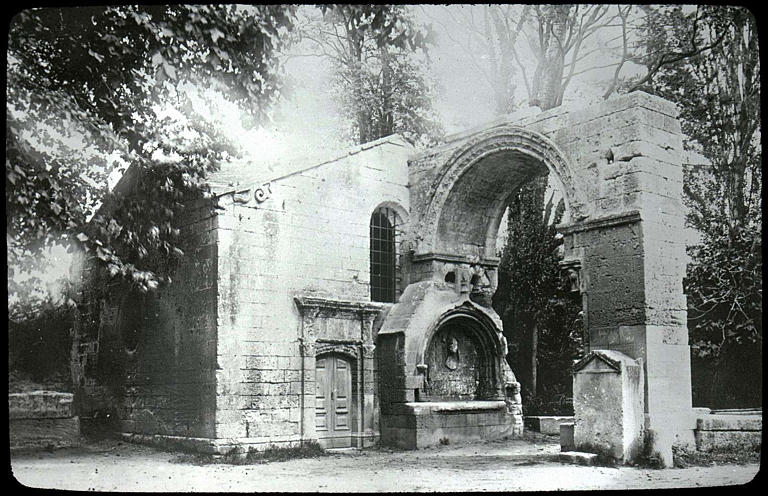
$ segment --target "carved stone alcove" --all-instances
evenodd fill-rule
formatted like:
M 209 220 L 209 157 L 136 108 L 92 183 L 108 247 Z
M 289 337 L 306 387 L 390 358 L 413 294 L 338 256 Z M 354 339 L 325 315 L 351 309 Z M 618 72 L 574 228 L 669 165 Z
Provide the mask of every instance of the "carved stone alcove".
M 302 440 L 317 440 L 323 447 L 362 447 L 372 445 L 378 437 L 378 418 L 374 402 L 374 364 L 373 321 L 385 306 L 377 303 L 344 301 L 308 296 L 298 296 L 294 299 L 301 315 L 301 327 L 299 337 L 302 362 L 301 374 L 302 382 Z
M 562 260 L 559 264 L 561 275 L 570 291 L 573 292 L 581 292 L 582 290 L 581 270 L 582 266 L 581 260 L 578 259 Z

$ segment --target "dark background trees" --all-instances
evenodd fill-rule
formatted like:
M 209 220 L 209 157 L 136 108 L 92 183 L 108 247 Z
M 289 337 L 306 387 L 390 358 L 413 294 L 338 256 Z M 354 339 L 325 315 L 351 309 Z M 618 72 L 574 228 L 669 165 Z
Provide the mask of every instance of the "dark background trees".
M 645 29 L 646 60 L 654 74 L 637 86 L 678 103 L 682 130 L 687 137 L 684 147 L 704 158 L 685 168 L 685 201 L 689 209 L 687 222 L 701 234 L 701 240 L 689 248 L 690 263 L 685 285 L 688 302 L 688 323 L 693 360 L 694 404 L 716 407 L 748 407 L 760 405 L 762 396 L 762 268 L 762 159 L 761 146 L 760 63 L 756 20 L 748 10 L 733 7 L 701 6 L 687 15 L 678 7 L 660 8 L 649 15 Z M 658 56 L 665 46 L 676 47 L 675 52 L 685 56 Z

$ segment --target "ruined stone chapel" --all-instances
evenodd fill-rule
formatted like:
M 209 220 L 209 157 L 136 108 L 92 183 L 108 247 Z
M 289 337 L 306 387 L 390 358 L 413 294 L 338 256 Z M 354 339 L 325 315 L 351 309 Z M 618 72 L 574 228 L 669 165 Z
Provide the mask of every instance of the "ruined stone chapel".
M 209 179 L 219 208 L 190 203 L 179 226 L 188 248 L 171 284 L 145 296 L 112 293 L 90 302 L 87 280 L 92 267 L 82 255 L 77 270 L 84 284 L 72 360 L 80 416 L 109 410 L 116 430 L 128 438 L 215 453 L 317 442 L 326 447 L 365 447 L 379 442 L 413 449 L 449 441 L 521 435 L 521 400 L 499 318 L 489 304 L 497 285 L 496 240 L 508 197 L 527 181 L 548 174 L 563 194 L 569 217 L 558 229 L 564 237 L 563 267 L 581 293 L 591 352 L 574 367 L 575 447 L 608 452 L 625 461 L 635 457 L 650 432 L 656 450 L 666 454 L 673 442 L 692 443 L 695 424 L 691 405 L 690 360 L 682 279 L 685 273 L 682 195 L 682 138 L 674 104 L 638 91 L 583 109 L 560 107 L 515 121 L 504 119 L 449 137 L 440 145 L 419 152 L 398 136 L 385 137 L 324 161 L 296 163 L 272 177 L 257 167 L 225 165 Z

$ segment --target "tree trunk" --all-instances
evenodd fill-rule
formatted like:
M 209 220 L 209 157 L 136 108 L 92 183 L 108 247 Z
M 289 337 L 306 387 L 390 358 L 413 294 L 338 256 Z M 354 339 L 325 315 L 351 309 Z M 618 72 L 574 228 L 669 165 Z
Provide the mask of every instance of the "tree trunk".
M 381 120 L 379 123 L 379 132 L 377 138 L 385 137 L 394 133 L 394 122 L 392 104 L 390 96 L 392 91 L 392 77 L 391 58 L 387 47 L 384 46 L 379 49 L 382 65 L 382 85 Z
M 551 7 L 553 16 L 551 28 L 553 34 L 550 38 L 550 42 L 545 54 L 545 64 L 543 74 L 543 84 L 540 109 L 545 110 L 558 106 L 562 103 L 561 90 L 564 67 L 564 62 L 565 54 L 563 48 L 563 41 L 565 37 L 567 26 L 567 19 L 571 6 L 569 5 L 556 5 Z
M 565 53 L 563 45 L 568 25 L 568 18 L 572 5 L 552 5 L 543 7 L 539 14 L 539 37 L 542 51 L 535 71 L 530 98 L 530 105 L 540 107 L 543 111 L 559 106 L 562 102 L 562 90 Z

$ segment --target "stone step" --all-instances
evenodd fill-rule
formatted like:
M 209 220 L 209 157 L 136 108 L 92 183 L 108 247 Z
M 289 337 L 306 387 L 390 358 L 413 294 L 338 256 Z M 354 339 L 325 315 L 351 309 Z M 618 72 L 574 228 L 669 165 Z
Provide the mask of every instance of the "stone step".
M 709 413 L 716 415 L 762 415 L 762 408 L 747 408 L 745 409 L 719 409 L 711 410 Z
M 524 419 L 524 425 L 529 428 L 543 434 L 552 435 L 559 435 L 560 431 L 560 425 L 564 423 L 571 423 L 575 420 L 573 416 L 526 416 Z
M 598 465 L 598 455 L 593 453 L 580 452 L 576 451 L 568 451 L 559 453 L 559 458 L 560 462 L 581 465 Z
M 58 448 L 79 446 L 80 440 L 80 429 L 78 416 L 69 418 L 13 419 L 9 421 L 9 445 L 12 450 L 25 449 Z
M 706 452 L 713 451 L 758 451 L 761 449 L 762 431 L 737 431 L 733 430 L 719 431 L 711 431 L 697 430 L 694 431 L 697 450 Z

